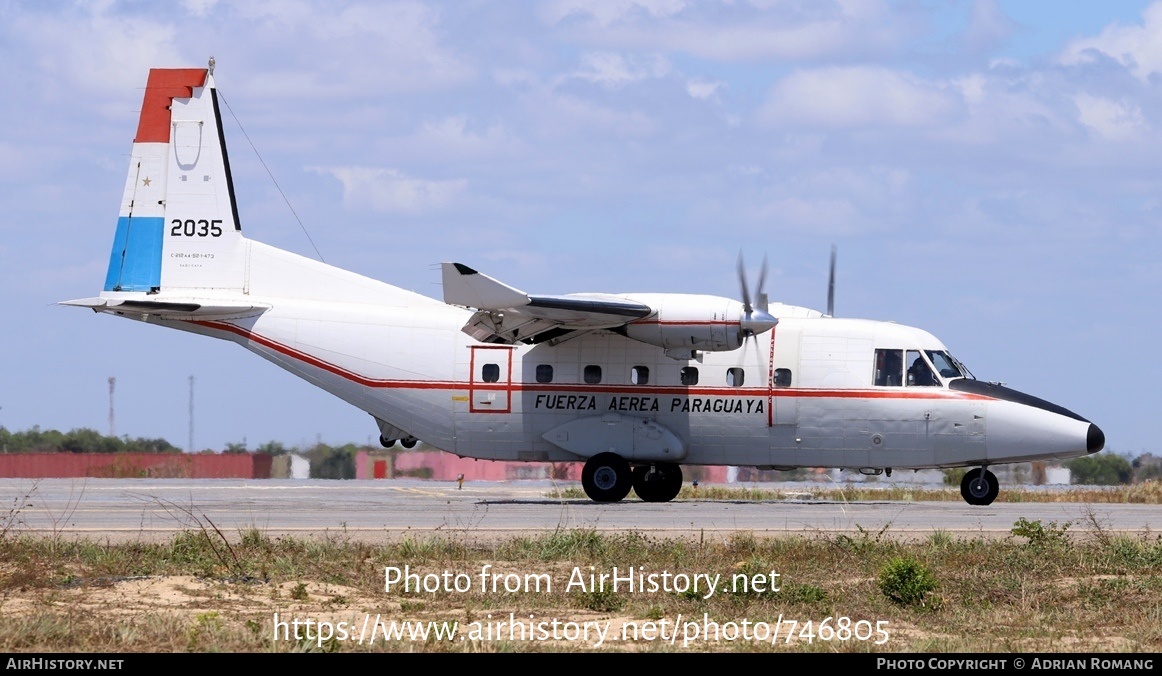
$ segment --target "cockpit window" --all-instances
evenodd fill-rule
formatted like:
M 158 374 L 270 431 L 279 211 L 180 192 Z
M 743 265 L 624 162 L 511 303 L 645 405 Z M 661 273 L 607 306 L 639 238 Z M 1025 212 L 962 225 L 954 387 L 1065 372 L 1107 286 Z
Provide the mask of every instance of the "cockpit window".
M 874 385 L 879 386 L 901 386 L 903 382 L 903 350 L 877 349 L 875 355 L 875 362 Z
M 961 377 L 972 377 L 971 373 L 957 360 L 945 351 L 939 351 L 927 350 L 925 352 L 941 376 L 947 379 Z
M 910 386 L 938 386 L 942 383 L 936 377 L 932 370 L 919 351 L 915 350 L 908 350 L 906 360 L 909 365 L 907 372 L 907 384 Z

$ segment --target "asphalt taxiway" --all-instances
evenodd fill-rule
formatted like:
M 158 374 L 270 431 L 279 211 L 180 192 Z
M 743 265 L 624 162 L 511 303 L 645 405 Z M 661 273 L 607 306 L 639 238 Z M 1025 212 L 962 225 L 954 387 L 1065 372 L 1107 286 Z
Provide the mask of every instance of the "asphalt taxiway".
M 679 500 L 669 503 L 644 503 L 632 498 L 616 504 L 597 504 L 582 498 L 558 499 L 548 497 L 556 486 L 547 482 L 475 482 L 460 488 L 454 483 L 413 480 L 346 481 L 127 479 L 0 479 L 0 530 L 110 540 L 167 538 L 177 531 L 203 527 L 220 529 L 225 535 L 256 528 L 269 535 L 341 535 L 370 539 L 393 539 L 408 534 L 452 533 L 478 539 L 508 537 L 520 533 L 562 529 L 629 530 L 675 537 L 721 535 L 743 530 L 759 535 L 856 533 L 865 532 L 900 537 L 925 537 L 937 531 L 960 536 L 1006 537 L 1020 518 L 1069 526 L 1070 532 L 1154 534 L 1162 523 L 1162 508 L 1156 505 L 1051 502 L 1037 503 L 997 503 L 979 508 L 960 502 L 789 500 L 755 502 L 739 501 Z

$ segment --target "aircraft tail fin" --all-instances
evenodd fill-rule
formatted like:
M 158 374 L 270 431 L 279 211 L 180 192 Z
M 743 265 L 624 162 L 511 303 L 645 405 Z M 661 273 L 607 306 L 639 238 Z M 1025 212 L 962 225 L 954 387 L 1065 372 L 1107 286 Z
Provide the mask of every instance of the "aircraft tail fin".
M 66 301 L 62 304 L 122 315 L 163 319 L 232 318 L 261 314 L 271 307 L 271 298 L 397 306 L 439 305 L 439 301 L 243 237 L 211 63 L 209 68 L 150 69 L 104 284 L 100 297 Z
M 242 236 L 211 68 L 179 69 L 152 69 L 149 74 L 104 287 L 105 293 L 134 292 L 156 294 L 163 290 L 198 289 L 242 290 L 245 284 L 246 241 Z

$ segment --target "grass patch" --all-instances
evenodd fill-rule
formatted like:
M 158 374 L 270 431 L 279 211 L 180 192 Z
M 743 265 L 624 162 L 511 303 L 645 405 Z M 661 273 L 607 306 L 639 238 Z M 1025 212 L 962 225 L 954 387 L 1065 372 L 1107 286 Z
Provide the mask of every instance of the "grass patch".
M 829 617 L 883 624 L 891 639 L 881 647 L 862 640 L 783 644 L 698 643 L 687 650 L 959 652 L 1019 651 L 1024 652 L 1158 651 L 1162 625 L 1162 541 L 1155 535 L 1076 538 L 1065 526 L 1020 519 L 1007 540 L 953 538 L 939 531 L 912 543 L 887 537 L 881 530 L 837 535 L 761 537 L 745 531 L 714 538 L 653 538 L 634 533 L 574 529 L 478 543 L 459 535 L 423 535 L 387 544 L 371 544 L 346 537 L 282 538 L 251 531 L 222 535 L 195 528 L 165 542 L 116 544 L 11 534 L 0 540 L 0 651 L 87 652 L 216 651 L 230 652 L 579 651 L 595 649 L 592 645 L 566 642 L 485 639 L 456 641 L 397 638 L 361 644 L 353 640 L 302 641 L 274 639 L 273 615 L 360 623 L 367 614 L 388 621 L 471 623 L 529 617 L 566 622 L 667 620 L 706 616 L 714 622 L 776 622 L 780 617 L 818 624 Z M 469 591 L 384 590 L 385 566 L 405 566 L 418 575 L 462 573 L 473 581 Z M 669 576 L 669 587 L 650 590 L 590 586 L 590 575 L 610 575 L 615 568 Z M 502 575 L 547 575 L 552 584 L 520 592 L 480 590 L 478 576 L 483 568 Z M 680 575 L 718 577 L 716 593 L 675 584 Z M 743 591 L 727 587 L 736 577 L 769 580 L 777 572 L 777 591 L 769 584 Z M 600 650 L 659 650 L 660 643 L 607 642 Z M 567 588 L 575 569 L 585 575 L 586 588 Z

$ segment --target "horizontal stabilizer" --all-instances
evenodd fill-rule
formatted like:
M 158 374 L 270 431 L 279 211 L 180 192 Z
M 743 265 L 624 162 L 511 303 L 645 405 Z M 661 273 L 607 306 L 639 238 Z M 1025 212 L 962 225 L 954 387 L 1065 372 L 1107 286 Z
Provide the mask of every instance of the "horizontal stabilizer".
M 238 302 L 216 299 L 212 300 L 188 298 L 177 298 L 165 300 L 142 300 L 99 298 L 86 298 L 59 302 L 59 305 L 86 307 L 98 312 L 114 313 L 125 315 L 151 315 L 159 318 L 178 319 L 239 318 L 258 315 L 269 309 L 269 305 L 246 302 Z

